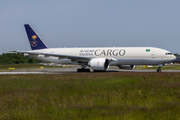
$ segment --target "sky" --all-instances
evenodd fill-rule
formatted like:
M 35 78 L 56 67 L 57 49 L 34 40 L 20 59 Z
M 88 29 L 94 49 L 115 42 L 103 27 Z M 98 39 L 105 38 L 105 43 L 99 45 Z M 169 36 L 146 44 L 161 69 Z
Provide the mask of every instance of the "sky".
M 0 0 L 0 54 L 8 52 L 5 50 L 31 50 L 25 30 L 24 24 L 30 24 L 31 26 L 44 41 L 49 48 L 68 47 L 138 47 L 156 47 L 165 49 L 171 51 L 171 52 L 180 54 L 179 43 L 180 45 L 180 0 Z

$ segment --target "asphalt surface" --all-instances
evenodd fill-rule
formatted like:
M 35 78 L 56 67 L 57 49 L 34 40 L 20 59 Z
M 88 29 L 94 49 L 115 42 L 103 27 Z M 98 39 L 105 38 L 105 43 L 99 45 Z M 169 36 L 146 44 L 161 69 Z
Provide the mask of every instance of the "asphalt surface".
M 37 69 L 25 69 L 13 70 L 6 72 L 0 72 L 0 74 L 60 74 L 73 73 L 77 73 L 77 67 L 67 67 L 69 68 L 65 67 L 67 68 L 43 68 L 39 69 L 41 68 Z M 105 72 L 119 72 L 124 73 L 122 72 L 127 73 L 140 73 L 145 72 L 143 73 L 147 72 L 145 73 L 150 72 L 158 72 L 155 70 L 130 70 L 120 69 L 117 67 L 111 67 Z M 162 72 L 180 72 L 180 70 L 162 70 Z M 93 72 L 92 68 L 91 71 L 92 72 Z

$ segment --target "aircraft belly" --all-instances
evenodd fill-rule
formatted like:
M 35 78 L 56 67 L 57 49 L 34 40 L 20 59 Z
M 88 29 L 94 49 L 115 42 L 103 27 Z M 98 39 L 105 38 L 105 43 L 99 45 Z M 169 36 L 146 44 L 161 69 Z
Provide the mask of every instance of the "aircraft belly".
M 117 61 L 112 61 L 111 64 L 114 65 L 156 65 L 166 63 L 166 61 L 164 59 L 160 58 L 121 58 L 116 60 L 119 60 Z

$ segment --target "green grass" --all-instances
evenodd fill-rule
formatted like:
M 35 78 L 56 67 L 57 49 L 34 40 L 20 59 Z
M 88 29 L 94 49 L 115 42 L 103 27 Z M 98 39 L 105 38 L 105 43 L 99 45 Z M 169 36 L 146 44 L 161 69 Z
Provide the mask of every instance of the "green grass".
M 1 64 L 0 67 L 0 71 L 7 71 L 10 69 L 8 68 L 22 69 L 36 69 L 40 67 L 49 68 L 54 68 L 54 67 L 58 68 L 62 66 L 47 66 L 39 64 L 33 64 L 35 63 L 32 64 L 26 63 L 24 64 Z
M 121 119 L 128 120 L 151 119 L 164 119 L 162 120 L 174 119 L 175 120 L 180 118 L 180 73 L 82 73 L 78 74 L 62 74 L 50 75 L 46 74 L 42 75 L 0 75 L 0 119 L 18 119 L 33 120 L 42 119 L 46 120 L 53 119 L 75 119 L 102 120 L 107 119 L 112 120 L 117 120 Z

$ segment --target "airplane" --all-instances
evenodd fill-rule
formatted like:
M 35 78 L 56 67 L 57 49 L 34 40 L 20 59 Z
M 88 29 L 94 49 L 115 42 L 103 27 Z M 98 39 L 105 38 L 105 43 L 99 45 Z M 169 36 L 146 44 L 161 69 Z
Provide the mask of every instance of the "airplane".
M 153 47 L 93 47 L 71 48 L 49 48 L 29 24 L 25 24 L 24 26 L 26 31 L 29 42 L 32 50 L 28 51 L 19 51 L 21 50 L 12 51 L 10 52 L 24 53 L 24 54 L 34 58 L 53 63 L 64 64 L 81 65 L 81 68 L 77 68 L 77 72 L 90 72 L 90 69 L 85 67 L 89 67 L 95 72 L 103 71 L 104 72 L 112 65 L 119 67 L 121 69 L 134 69 L 136 65 L 158 65 L 158 67 L 157 72 L 161 72 L 161 68 L 165 63 L 169 63 L 177 58 L 169 51 L 164 49 Z

